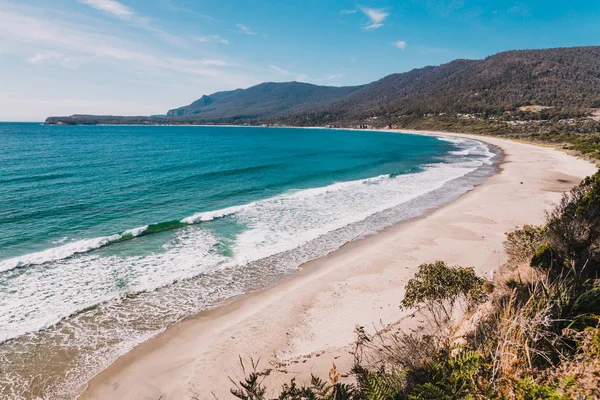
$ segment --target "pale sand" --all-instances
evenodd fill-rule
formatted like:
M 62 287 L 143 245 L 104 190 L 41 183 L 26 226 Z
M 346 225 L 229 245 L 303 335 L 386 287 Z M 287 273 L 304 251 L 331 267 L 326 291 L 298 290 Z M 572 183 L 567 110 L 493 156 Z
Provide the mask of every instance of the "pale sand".
M 310 378 L 311 371 L 325 376 L 334 359 L 340 371 L 347 371 L 353 358 L 348 354 L 355 325 L 363 325 L 369 331 L 402 318 L 404 314 L 398 307 L 407 281 L 421 263 L 443 260 L 454 265 L 473 266 L 479 274 L 487 276 L 506 260 L 503 248 L 505 233 L 525 224 L 541 224 L 546 210 L 582 178 L 595 172 L 596 166 L 555 150 L 493 138 L 472 137 L 499 146 L 504 152 L 505 158 L 498 171 L 484 183 L 452 203 L 421 218 L 399 224 L 378 234 L 353 242 L 328 256 L 306 265 L 292 278 L 276 286 L 241 298 L 226 306 L 194 316 L 171 328 L 122 357 L 92 380 L 82 399 L 196 399 L 214 398 L 212 393 L 222 400 L 231 398 L 229 376 L 240 378 L 238 356 L 260 358 L 262 367 L 280 366 L 266 381 L 277 386 L 293 377 L 302 382 Z M 420 321 L 408 320 L 401 324 L 405 330 Z

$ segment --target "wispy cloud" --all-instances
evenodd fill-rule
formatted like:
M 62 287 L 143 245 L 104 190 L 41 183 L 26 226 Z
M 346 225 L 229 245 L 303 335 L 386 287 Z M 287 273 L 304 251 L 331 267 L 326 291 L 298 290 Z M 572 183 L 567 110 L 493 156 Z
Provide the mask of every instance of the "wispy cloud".
M 341 73 L 337 74 L 330 74 L 323 76 L 314 78 L 306 77 L 306 80 L 312 82 L 320 84 L 328 82 L 336 81 L 337 80 L 344 77 L 345 75 Z
M 34 54 L 29 53 L 28 62 L 35 65 L 39 65 L 51 63 L 68 68 L 76 68 L 81 65 L 99 65 L 143 76 L 164 76 L 168 74 L 185 74 L 198 77 L 223 78 L 223 84 L 232 76 L 222 68 L 228 68 L 235 65 L 219 58 L 188 58 L 167 56 L 156 51 L 146 48 L 141 43 L 129 42 L 125 38 L 90 32 L 85 26 L 65 22 L 59 23 L 55 21 L 23 15 L 9 11 L 0 14 L 0 33 L 7 50 L 16 53 L 26 52 L 30 49 L 35 49 Z
M 186 7 L 181 6 L 175 2 L 170 0 L 165 0 L 165 3 L 168 8 L 174 11 L 182 12 L 188 14 L 192 15 L 208 20 L 212 21 L 216 21 L 218 20 L 211 16 L 194 10 Z
M 349 10 L 344 10 L 340 11 L 340 14 L 356 14 L 357 12 L 357 10 L 355 9 L 347 9 Z
M 37 53 L 26 61 L 33 65 L 58 65 L 70 69 L 76 69 L 79 65 L 78 59 L 76 57 L 72 57 L 66 56 L 58 52 L 51 51 Z
M 43 61 L 52 60 L 58 60 L 62 58 L 61 54 L 56 52 L 47 52 L 43 53 L 38 53 L 34 56 L 29 59 L 28 60 L 29 63 L 39 65 L 37 64 L 42 64 L 45 62 Z
M 243 24 L 238 24 L 236 25 L 238 29 L 237 32 L 238 33 L 249 35 L 256 35 L 256 32 L 255 32 L 249 27 Z
M 226 67 L 235 65 L 221 59 L 189 59 L 174 57 L 168 57 L 163 59 L 181 67 L 186 66 L 191 67 L 190 71 L 193 72 L 193 68 L 200 66 L 217 66 Z M 183 68 L 180 70 L 185 71 Z
M 406 41 L 400 40 L 390 43 L 395 47 L 399 49 L 404 50 L 405 49 L 407 44 Z
M 274 71 L 290 80 L 294 80 L 300 82 L 316 81 L 310 78 L 308 74 L 291 71 L 269 63 L 268 67 Z
M 369 18 L 369 22 L 362 28 L 365 30 L 372 30 L 377 29 L 383 26 L 384 21 L 390 14 L 386 12 L 382 9 L 366 8 L 361 8 L 361 11 Z
M 277 65 L 269 64 L 268 67 L 279 74 L 289 79 L 293 79 L 300 82 L 305 82 L 320 83 L 325 82 L 334 81 L 341 78 L 345 76 L 344 74 L 331 74 L 320 77 L 312 77 L 307 74 L 291 71 L 278 66 Z
M 270 68 L 283 75 L 287 76 L 292 75 L 292 72 L 289 71 L 275 65 L 271 64 L 269 64 L 269 68 Z
M 153 34 L 171 44 L 180 45 L 186 42 L 181 38 L 168 33 L 156 27 L 152 20 L 148 17 L 136 13 L 135 10 L 115 0 L 76 0 L 80 3 L 88 5 L 95 9 L 103 12 L 113 17 L 121 20 L 132 26 L 146 30 L 153 33 Z
M 88 5 L 96 9 L 104 12 L 112 16 L 123 19 L 131 19 L 134 15 L 134 11 L 130 8 L 114 0 L 76 0 L 81 3 Z
M 345 76 L 344 74 L 331 74 L 333 75 L 328 75 L 323 78 L 323 80 L 328 81 L 336 80 Z
M 217 35 L 211 35 L 207 36 L 200 36 L 193 38 L 196 40 L 200 42 L 214 42 L 218 43 L 227 44 L 230 42 L 228 40 L 221 37 Z

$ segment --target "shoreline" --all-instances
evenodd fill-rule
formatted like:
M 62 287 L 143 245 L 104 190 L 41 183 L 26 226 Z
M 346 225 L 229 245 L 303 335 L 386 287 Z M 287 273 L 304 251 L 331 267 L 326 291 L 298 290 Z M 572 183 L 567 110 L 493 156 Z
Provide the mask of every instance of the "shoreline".
M 358 324 L 370 327 L 379 320 L 382 326 L 396 322 L 405 315 L 398 309 L 404 285 L 419 264 L 442 259 L 450 264 L 473 265 L 478 273 L 486 276 L 503 262 L 503 233 L 525 223 L 539 223 L 546 208 L 581 179 L 597 169 L 591 164 L 556 150 L 489 137 L 441 132 L 400 130 L 404 133 L 462 137 L 482 141 L 500 148 L 505 153 L 494 174 L 482 183 L 450 203 L 407 221 L 402 221 L 375 234 L 350 242 L 326 256 L 310 262 L 274 286 L 242 296 L 225 305 L 187 318 L 125 354 L 91 380 L 80 398 L 190 398 L 193 394 L 203 399 L 213 394 L 230 399 L 229 389 L 232 385 L 227 376 L 241 378 L 237 356 L 261 358 L 260 368 L 274 368 L 267 381 L 274 388 L 296 376 L 300 382 L 312 373 L 322 374 L 328 371 L 334 358 L 340 371 L 347 372 L 349 361 L 346 346 L 354 340 L 353 327 Z M 409 329 L 420 321 L 403 321 L 403 329 Z M 508 215 L 500 217 L 499 209 Z

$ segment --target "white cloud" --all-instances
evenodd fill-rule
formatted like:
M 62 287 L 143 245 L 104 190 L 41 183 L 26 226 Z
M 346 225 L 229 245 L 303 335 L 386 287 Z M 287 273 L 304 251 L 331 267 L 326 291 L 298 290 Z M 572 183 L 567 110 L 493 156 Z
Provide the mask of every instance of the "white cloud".
M 325 81 L 329 81 L 338 79 L 344 77 L 344 74 L 335 74 L 331 75 L 327 75 L 324 79 Z
M 174 35 L 168 33 L 156 27 L 152 20 L 148 17 L 137 14 L 133 9 L 122 4 L 115 0 L 76 0 L 81 3 L 88 5 L 97 10 L 103 11 L 111 16 L 127 22 L 128 24 L 151 32 L 160 38 L 170 43 L 170 44 L 181 45 L 184 41 L 180 38 Z
M 399 49 L 404 50 L 406 47 L 406 41 L 400 40 L 390 43 L 395 47 Z
M 238 29 L 237 33 L 240 33 L 250 35 L 256 35 L 256 32 L 255 32 L 250 28 L 247 26 L 243 24 L 238 24 L 236 25 Z
M 104 12 L 118 18 L 124 19 L 128 19 L 132 18 L 134 14 L 133 10 L 126 6 L 114 0 L 76 0 L 82 4 L 86 4 L 96 9 Z
M 339 79 L 345 76 L 345 75 L 340 73 L 338 74 L 332 74 L 326 75 L 322 77 L 316 78 L 312 78 L 312 79 L 307 77 L 307 81 L 308 80 L 315 83 L 320 83 L 334 81 Z
M 365 8 L 361 8 L 361 10 L 369 19 L 369 23 L 362 28 L 365 30 L 372 30 L 377 29 L 383 26 L 384 21 L 390 14 L 381 9 Z
M 73 68 L 81 64 L 94 64 L 144 76 L 164 76 L 165 74 L 182 73 L 192 76 L 211 77 L 220 77 L 227 81 L 229 73 L 223 69 L 234 65 L 218 58 L 190 58 L 170 57 L 144 47 L 141 43 L 129 42 L 123 38 L 96 33 L 90 33 L 86 26 L 75 25 L 65 21 L 61 23 L 54 21 L 22 15 L 8 11 L 0 14 L 0 33 L 7 50 L 13 53 L 26 53 L 30 47 L 34 49 L 33 56 L 29 53 L 28 62 L 35 65 L 53 63 L 69 68 Z
M 79 65 L 79 60 L 75 57 L 69 57 L 57 52 L 53 51 L 46 52 L 37 53 L 33 56 L 28 59 L 28 62 L 33 65 L 58 65 L 70 69 L 76 69 Z
M 47 52 L 43 53 L 38 53 L 34 55 L 36 56 L 31 57 L 28 61 L 30 64 L 39 65 L 44 63 L 45 61 L 50 60 L 58 60 L 62 59 L 62 55 L 60 53 L 54 52 Z
M 339 13 L 342 14 L 353 14 L 357 13 L 357 10 L 355 9 L 351 9 L 353 10 L 343 10 Z
M 273 70 L 277 72 L 278 74 L 283 76 L 287 79 L 291 79 L 300 82 L 318 81 L 314 79 L 311 79 L 309 75 L 303 73 L 287 70 L 276 65 L 270 64 L 269 63 L 268 67 Z
M 230 42 L 228 40 L 221 37 L 217 35 L 211 35 L 207 36 L 200 36 L 193 38 L 196 40 L 200 42 L 214 42 L 218 43 L 227 44 Z
M 192 15 L 208 20 L 212 21 L 216 21 L 218 20 L 209 15 L 201 13 L 196 11 L 179 5 L 173 1 L 171 0 L 165 0 L 165 6 L 172 10 Z
M 269 64 L 269 67 L 274 70 L 283 75 L 287 76 L 292 74 L 290 71 L 286 70 L 275 65 Z
M 173 57 L 168 57 L 163 59 L 170 62 L 175 65 L 184 66 L 192 66 L 190 67 L 199 66 L 217 66 L 228 67 L 233 66 L 233 64 L 220 59 L 188 59 Z

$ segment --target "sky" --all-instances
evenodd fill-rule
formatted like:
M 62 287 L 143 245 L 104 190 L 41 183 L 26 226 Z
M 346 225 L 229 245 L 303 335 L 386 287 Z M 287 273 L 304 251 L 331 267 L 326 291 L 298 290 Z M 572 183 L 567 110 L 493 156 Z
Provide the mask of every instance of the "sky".
M 145 115 L 164 114 L 170 109 L 188 104 L 205 94 L 251 86 L 266 81 L 295 81 L 339 86 L 365 84 L 391 74 L 431 65 L 439 65 L 458 58 L 480 59 L 504 50 L 593 45 L 600 45 L 600 0 L 395 0 L 334 1 L 330 0 L 0 0 L 0 121 L 43 121 L 47 116 L 79 114 Z

